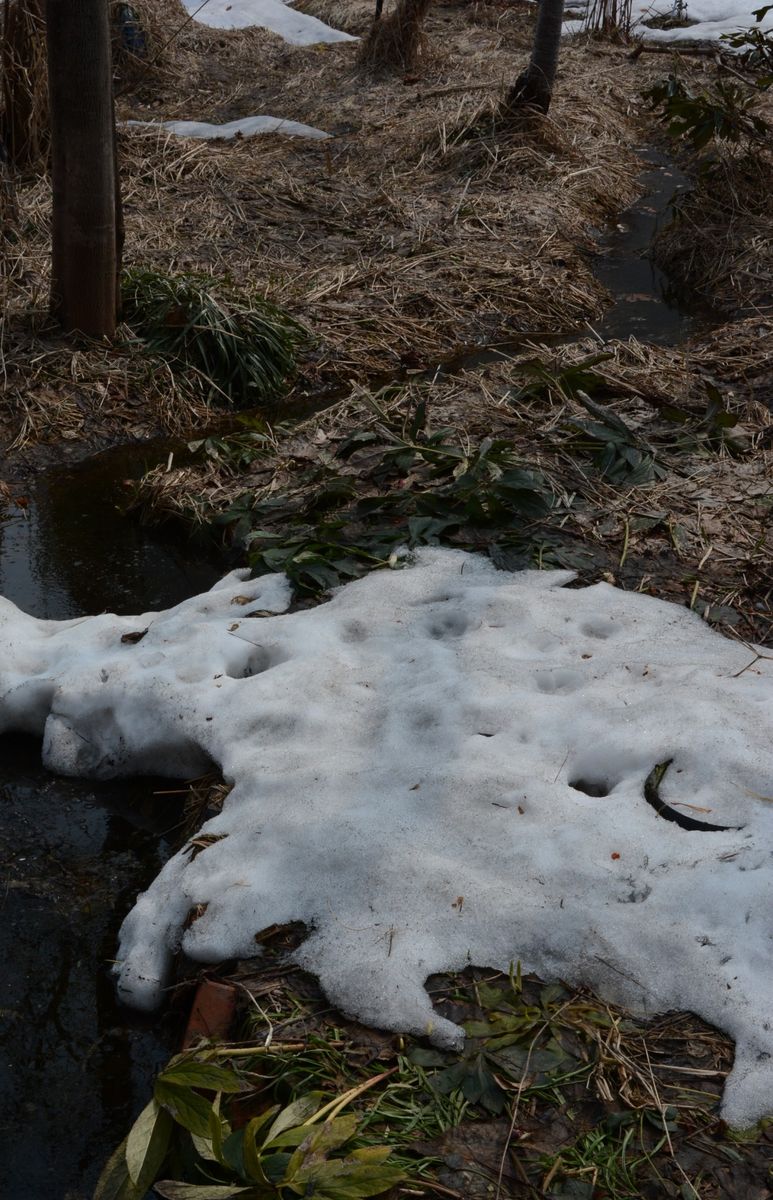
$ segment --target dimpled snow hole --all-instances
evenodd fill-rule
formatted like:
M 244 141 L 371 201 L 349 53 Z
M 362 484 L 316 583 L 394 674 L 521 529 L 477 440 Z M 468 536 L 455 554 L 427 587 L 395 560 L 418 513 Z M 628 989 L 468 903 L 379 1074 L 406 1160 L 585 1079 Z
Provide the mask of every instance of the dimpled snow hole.
M 602 618 L 598 618 L 584 623 L 580 628 L 580 632 L 584 635 L 588 637 L 600 640 L 606 640 L 615 634 L 616 628 L 613 622 Z
M 260 645 L 256 645 L 254 649 L 247 655 L 246 660 L 241 664 L 226 667 L 226 673 L 229 677 L 239 679 L 249 678 L 262 673 L 284 660 L 275 649 Z
M 441 603 L 445 603 L 451 600 L 459 600 L 461 597 L 459 593 L 445 592 L 441 592 L 428 596 L 422 596 L 416 599 L 409 600 L 410 605 L 416 607 L 433 605 Z
M 614 786 L 605 778 L 578 778 L 569 781 L 569 786 L 575 790 L 581 792 L 589 797 L 598 798 L 608 796 Z
M 539 671 L 535 677 L 537 688 L 540 692 L 547 694 L 562 692 L 572 692 L 581 686 L 584 680 L 581 673 L 571 670 Z
M 450 612 L 441 614 L 428 623 L 427 630 L 429 636 L 435 639 L 440 639 L 461 637 L 468 628 L 468 619 L 462 612 Z
M 341 637 L 344 642 L 352 644 L 356 644 L 365 641 L 368 635 L 367 627 L 360 621 L 352 620 L 347 622 L 342 626 L 341 633 Z

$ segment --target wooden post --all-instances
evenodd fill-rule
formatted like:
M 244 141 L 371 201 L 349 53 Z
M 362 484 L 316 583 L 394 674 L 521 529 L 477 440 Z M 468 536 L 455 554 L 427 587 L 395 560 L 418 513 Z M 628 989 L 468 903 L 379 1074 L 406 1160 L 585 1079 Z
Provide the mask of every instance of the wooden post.
M 53 194 L 51 311 L 67 330 L 95 337 L 110 337 L 115 334 L 118 263 L 116 216 L 118 209 L 114 138 L 115 134 L 108 0 L 46 0 L 49 90 L 52 145 L 52 190 Z

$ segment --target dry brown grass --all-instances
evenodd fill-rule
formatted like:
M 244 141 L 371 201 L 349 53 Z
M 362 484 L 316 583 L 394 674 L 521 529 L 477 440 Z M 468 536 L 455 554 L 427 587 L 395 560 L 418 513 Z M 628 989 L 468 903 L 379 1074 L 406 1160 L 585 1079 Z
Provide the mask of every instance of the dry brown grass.
M 725 145 L 718 149 L 715 165 L 709 173 L 698 177 L 694 189 L 679 203 L 677 220 L 662 235 L 657 244 L 658 257 L 675 281 L 687 285 L 719 311 L 729 313 L 737 311 L 773 313 L 773 212 L 769 201 L 773 184 L 773 152 L 762 149 L 752 154 L 745 149 Z M 767 103 L 769 120 L 773 114 L 773 99 Z
M 7 0 L 0 11 L 0 134 L 8 158 L 16 167 L 26 167 L 41 161 L 48 148 L 48 94 L 43 9 L 43 0 Z
M 266 137 L 209 144 L 178 139 L 159 131 L 121 126 L 120 149 L 127 231 L 125 264 L 172 271 L 199 270 L 271 296 L 313 331 L 318 342 L 300 377 L 300 393 L 439 359 L 468 344 L 506 339 L 516 333 L 571 330 L 600 314 L 606 299 L 582 252 L 592 247 L 596 229 L 635 195 L 638 164 L 628 147 L 636 136 L 618 66 L 578 48 L 567 48 L 552 119 L 505 138 L 490 122 L 500 95 L 523 64 L 531 28 L 521 11 L 504 10 L 497 26 L 477 21 L 472 6 L 432 8 L 426 26 L 433 49 L 419 81 L 363 80 L 355 65 L 357 45 L 295 48 L 262 30 L 219 31 L 189 21 L 181 3 L 146 0 L 138 6 L 148 38 L 149 63 L 118 63 L 120 120 L 193 117 L 220 122 L 260 111 L 283 115 L 326 129 L 335 136 L 327 143 Z M 16 180 L 17 226 L 2 256 L 0 303 L 5 325 L 2 368 L 7 386 L 0 412 L 0 435 L 10 447 L 38 439 L 144 436 L 155 430 L 180 431 L 208 418 L 181 381 L 157 374 L 133 347 L 69 347 L 47 323 L 49 189 L 45 177 Z M 373 20 L 370 0 L 352 0 L 341 20 L 343 0 L 306 0 L 306 8 L 363 33 Z
M 357 60 L 364 70 L 376 73 L 382 71 L 406 71 L 415 70 L 426 50 L 427 40 L 423 31 L 423 24 L 432 0 L 399 0 L 394 10 L 374 22 L 362 41 Z
M 610 358 L 593 368 L 603 380 L 601 401 L 654 451 L 663 476 L 650 483 L 633 486 L 607 482 L 578 449 L 574 419 L 589 417 L 581 402 L 555 388 L 513 402 L 512 396 L 534 377 L 523 365 L 538 359 L 553 376 L 599 349 L 590 338 L 557 348 L 526 346 L 518 356 L 453 376 L 409 384 L 390 399 L 378 401 L 384 411 L 398 417 L 421 397 L 427 402 L 432 428 L 449 427 L 462 445 L 488 436 L 507 439 L 524 463 L 543 472 L 565 505 L 554 526 L 565 545 L 580 550 L 590 576 L 704 609 L 704 605 L 735 609 L 737 624 L 724 631 L 762 642 L 773 635 L 773 577 L 768 566 L 773 552 L 771 467 L 773 422 L 767 404 L 753 398 L 748 386 L 749 364 L 764 361 L 740 340 L 735 356 L 717 358 L 718 335 L 684 351 L 650 347 L 634 341 L 609 344 Z M 354 431 L 379 424 L 367 392 L 356 388 L 348 398 L 301 423 L 273 429 L 273 448 L 242 469 L 214 458 L 180 468 L 173 464 L 153 470 L 140 484 L 136 500 L 147 516 L 199 524 L 221 516 L 244 494 L 258 502 L 286 492 L 299 499 L 296 478 L 316 462 L 335 462 L 335 446 Z M 741 422 L 724 440 L 719 431 L 701 425 L 707 409 L 707 385 L 720 387 L 726 409 Z M 364 470 L 357 495 L 373 495 L 379 490 Z M 684 424 L 672 418 L 674 403 L 690 417 Z
M 121 127 L 119 141 L 127 227 L 126 264 L 172 271 L 201 271 L 272 297 L 314 332 L 317 346 L 302 365 L 297 396 L 435 362 L 469 345 L 587 328 L 608 300 L 587 259 L 603 226 L 634 198 L 640 164 L 631 148 L 646 138 L 634 98 L 662 71 L 661 63 L 629 62 L 623 53 L 589 44 L 566 46 L 551 116 L 505 132 L 494 120 L 500 97 L 524 65 L 532 32 L 530 6 L 434 5 L 425 24 L 430 50 L 419 77 L 364 80 L 356 68 L 357 44 L 293 48 L 262 29 L 217 31 L 191 21 L 179 0 L 143 0 L 139 7 L 150 55 L 145 63 L 118 61 L 118 112 L 121 120 L 195 117 L 220 122 L 263 111 L 328 129 L 334 136 L 324 143 L 268 136 L 212 144 L 179 139 L 153 129 Z M 17 179 L 0 260 L 1 370 L 5 387 L 0 412 L 0 437 L 8 448 L 61 438 L 90 442 L 190 430 L 213 417 L 195 389 L 147 360 L 137 345 L 71 347 L 47 321 L 49 189 L 45 177 L 31 175 Z M 357 34 L 367 32 L 373 18 L 372 0 L 303 0 L 303 8 Z

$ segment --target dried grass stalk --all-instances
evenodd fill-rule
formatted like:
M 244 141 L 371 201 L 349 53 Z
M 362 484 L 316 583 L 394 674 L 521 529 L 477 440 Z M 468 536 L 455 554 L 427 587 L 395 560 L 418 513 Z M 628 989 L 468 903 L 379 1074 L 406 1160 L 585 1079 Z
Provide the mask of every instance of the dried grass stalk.
M 400 70 L 409 70 L 414 67 L 422 51 L 424 42 L 423 23 L 433 0 L 400 0 L 394 13 L 385 20 L 380 19 L 380 9 L 368 35 L 364 41 L 359 56 L 360 65 L 371 70 L 393 69 Z
M 630 36 L 632 21 L 632 0 L 590 0 L 583 25 L 586 32 L 616 41 L 628 42 Z
M 40 161 L 46 153 L 49 140 L 45 29 L 42 0 L 6 0 L 3 10 L 2 31 L 0 38 L 0 68 L 2 76 L 2 112 L 0 116 L 0 135 L 8 160 L 19 168 Z

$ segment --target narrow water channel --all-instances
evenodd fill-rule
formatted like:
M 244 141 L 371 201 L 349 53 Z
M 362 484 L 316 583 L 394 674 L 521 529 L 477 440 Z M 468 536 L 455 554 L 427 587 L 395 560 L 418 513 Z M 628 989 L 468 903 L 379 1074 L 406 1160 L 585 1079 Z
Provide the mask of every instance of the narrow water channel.
M 145 1101 L 153 1073 L 175 1048 L 178 1031 L 168 1024 L 138 1017 L 117 1005 L 108 972 L 119 923 L 136 895 L 155 876 L 174 838 L 179 815 L 168 781 L 138 780 L 100 785 L 54 778 L 39 766 L 39 746 L 33 739 L 0 738 L 0 949 L 4 962 L 0 986 L 0 1197 L 4 1200 L 87 1200 L 104 1161 Z M 36 616 L 55 619 L 108 610 L 131 614 L 166 607 L 209 587 L 225 570 L 216 555 L 163 530 L 145 528 L 120 512 L 123 480 L 164 459 L 168 448 L 162 442 L 108 452 L 84 464 L 43 473 L 30 490 L 27 507 L 0 521 L 0 593 Z M 594 331 L 603 339 L 632 336 L 663 344 L 677 344 L 706 319 L 670 290 L 666 276 L 651 263 L 647 251 L 685 179 L 662 156 L 646 154 L 645 195 L 602 240 L 594 270 L 617 300 Z M 426 374 L 451 373 L 509 355 L 518 343 L 475 349 Z
M 99 785 L 51 776 L 40 765 L 40 745 L 34 738 L 0 737 L 0 1021 L 0 1197 L 4 1200 L 88 1200 L 106 1158 L 124 1136 L 133 1117 L 147 1101 L 148 1081 L 179 1045 L 176 1021 L 141 1018 L 117 1004 L 109 970 L 122 917 L 160 869 L 177 834 L 181 807 L 169 780 L 138 779 Z M 222 563 L 193 546 L 124 517 L 117 506 L 124 476 L 142 471 L 143 456 L 122 449 L 80 466 L 43 474 L 30 490 L 27 507 L 0 523 L 0 593 L 36 616 L 55 619 L 108 610 L 131 613 L 166 607 L 209 587 L 223 572 Z

